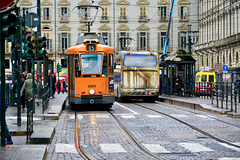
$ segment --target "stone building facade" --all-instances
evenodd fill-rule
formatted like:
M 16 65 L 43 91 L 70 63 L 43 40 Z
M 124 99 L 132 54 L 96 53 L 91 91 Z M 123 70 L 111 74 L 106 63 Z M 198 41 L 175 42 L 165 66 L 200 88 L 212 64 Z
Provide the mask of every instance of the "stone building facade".
M 166 36 L 172 0 L 100 0 L 94 1 L 94 5 L 98 5 L 102 7 L 98 12 L 96 19 L 91 28 L 91 32 L 96 32 L 103 36 L 106 43 L 114 48 L 116 53 L 128 47 L 129 50 L 142 50 L 155 51 L 160 53 L 163 52 L 164 44 L 164 40 Z M 76 6 L 83 5 L 91 5 L 93 1 L 87 0 L 76 0 L 72 1 L 68 0 L 41 0 L 41 29 L 42 35 L 46 36 L 47 40 L 47 45 L 48 55 L 50 59 L 56 59 L 56 63 L 63 63 L 66 56 L 66 49 L 71 46 L 75 45 L 78 37 L 82 33 L 87 31 L 87 27 L 83 22 L 82 18 L 78 9 L 72 9 Z M 199 5 L 198 0 L 176 0 L 170 32 L 169 51 L 173 51 L 181 48 L 186 49 L 188 48 L 185 44 L 187 37 L 179 33 L 183 31 L 188 31 L 187 25 L 192 25 L 192 30 L 198 30 L 198 12 Z M 18 4 L 21 9 L 21 14 L 25 15 L 30 12 L 37 12 L 36 10 L 37 0 L 21 0 Z M 118 41 L 120 37 L 133 38 L 133 40 L 129 46 L 126 43 Z
M 195 53 L 197 54 L 198 60 L 197 65 L 198 69 L 202 66 L 209 66 L 210 70 L 215 70 L 215 64 L 217 63 L 223 65 L 227 65 L 230 71 L 233 70 L 238 70 L 240 66 L 240 13 L 239 9 L 240 5 L 240 0 L 200 0 L 199 3 L 199 44 L 195 48 Z

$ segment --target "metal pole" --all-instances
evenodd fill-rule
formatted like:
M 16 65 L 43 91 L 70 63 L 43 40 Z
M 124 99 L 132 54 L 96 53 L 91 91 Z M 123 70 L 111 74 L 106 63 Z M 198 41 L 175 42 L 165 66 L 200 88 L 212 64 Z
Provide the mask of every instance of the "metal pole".
M 189 55 L 191 55 L 191 44 L 192 46 L 191 38 L 191 34 L 190 36 L 191 30 L 191 25 L 188 25 L 188 45 L 189 51 Z
M 2 15 L 0 15 L 0 47 L 1 55 L 0 53 L 1 61 L 1 92 L 1 146 L 5 146 L 6 144 L 5 140 L 6 138 L 6 129 L 5 108 L 5 41 L 4 37 L 2 33 Z
M 55 69 L 56 67 L 56 56 L 57 52 L 56 49 L 56 34 L 57 36 L 56 31 L 56 17 L 57 19 L 56 11 L 56 7 L 57 3 L 56 5 L 56 0 L 54 0 L 55 14 L 55 24 L 54 25 L 55 29 L 54 27 L 55 33 Z M 57 40 L 60 41 L 60 39 Z M 60 37 L 59 36 L 59 38 L 60 38 Z
M 20 62 L 21 56 L 21 41 L 22 43 L 21 27 L 22 26 L 21 23 L 22 23 L 20 17 L 21 19 L 19 12 L 19 8 L 16 8 L 17 20 L 17 41 L 16 45 L 17 53 L 16 51 L 17 59 L 17 67 L 18 65 L 17 74 L 17 125 L 20 126 L 21 126 L 21 102 L 20 98 L 21 82 L 20 74 L 21 68 L 21 60 Z

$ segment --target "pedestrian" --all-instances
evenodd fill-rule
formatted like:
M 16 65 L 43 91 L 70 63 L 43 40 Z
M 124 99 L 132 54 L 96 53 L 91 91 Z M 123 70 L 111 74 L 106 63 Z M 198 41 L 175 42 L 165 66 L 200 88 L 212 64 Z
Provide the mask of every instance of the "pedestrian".
M 177 75 L 176 80 L 176 95 L 181 95 L 182 93 L 182 85 L 183 85 L 180 75 Z
M 25 102 L 26 104 L 25 99 L 25 88 L 22 93 L 23 94 L 19 94 L 21 95 L 21 99 L 22 111 L 25 111 Z M 24 72 L 23 73 L 21 80 L 21 88 L 22 88 L 25 81 L 26 81 L 27 73 L 29 72 L 26 71 Z
M 54 94 L 55 95 L 56 88 L 55 87 L 56 81 L 56 77 L 53 73 L 52 76 L 52 88 L 50 88 L 50 82 L 51 80 L 50 74 L 51 74 L 49 69 L 48 76 L 48 80 L 49 92 L 49 96 L 48 96 L 50 99 L 50 89 L 52 90 L 52 97 L 55 98 Z
M 65 78 L 63 81 L 63 89 L 62 91 L 63 95 L 65 90 L 67 94 L 67 87 L 66 89 L 67 85 Z
M 32 80 L 33 82 L 32 78 L 32 74 L 30 73 L 28 73 L 27 76 L 26 80 L 23 85 L 21 90 L 20 92 L 22 97 L 23 93 L 23 92 L 25 88 L 25 101 L 29 100 L 28 99 L 33 97 L 33 92 L 32 94 L 33 90 L 32 92 L 33 89 L 32 82 L 33 84 Z M 35 81 L 35 89 L 36 87 L 35 92 L 36 95 L 37 93 L 37 89 L 38 91 L 37 84 Z
M 159 94 L 162 95 L 162 86 L 163 88 L 162 80 L 162 76 L 160 74 L 159 83 L 159 87 L 160 85 L 159 90 Z
M 26 80 L 28 72 L 29 71 L 24 71 L 23 74 L 23 79 Z
M 7 125 L 5 121 L 5 127 L 6 133 L 5 131 L 6 141 L 6 145 L 12 145 L 13 144 L 12 137 L 11 136 Z M 7 101 L 5 99 L 5 113 L 8 107 Z M 0 100 L 0 125 L 1 123 L 1 98 Z M 1 96 L 1 84 L 0 86 L 0 98 Z

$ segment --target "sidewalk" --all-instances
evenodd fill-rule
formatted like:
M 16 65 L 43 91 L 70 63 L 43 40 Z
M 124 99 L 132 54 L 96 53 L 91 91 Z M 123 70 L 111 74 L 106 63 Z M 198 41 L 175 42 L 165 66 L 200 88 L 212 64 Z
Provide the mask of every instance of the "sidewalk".
M 213 105 L 211 99 L 198 98 L 194 97 L 168 96 L 159 96 L 158 99 L 160 101 L 171 104 L 182 106 L 190 108 L 195 109 L 206 111 L 213 112 L 220 114 L 226 114 L 231 117 L 236 118 L 240 118 L 240 103 L 237 103 L 237 112 L 234 112 L 236 111 L 231 112 L 231 105 L 229 102 L 227 108 L 226 106 L 226 102 L 224 102 L 223 108 L 220 107 L 220 103 L 221 103 L 219 100 L 219 107 L 215 107 L 217 106 L 217 104 L 216 100 L 213 101 Z
M 55 133 L 55 128 L 57 124 L 59 117 L 61 114 L 63 106 L 66 102 L 67 94 L 61 94 L 63 93 L 58 94 L 56 93 L 54 98 L 49 98 L 49 105 L 43 115 L 42 112 L 42 104 L 40 101 L 38 107 L 35 103 L 35 112 L 33 116 L 33 123 L 34 121 L 33 129 L 33 133 L 29 139 L 30 143 L 26 143 L 26 134 L 27 118 L 26 113 L 28 112 L 21 109 L 21 126 L 17 126 L 17 106 L 9 106 L 6 113 L 6 121 L 9 129 L 12 136 L 13 141 L 13 145 L 6 146 L 4 147 L 0 147 L 0 160 L 40 160 L 45 159 L 47 152 L 47 148 L 49 144 L 50 144 Z M 35 101 L 38 102 L 37 98 Z

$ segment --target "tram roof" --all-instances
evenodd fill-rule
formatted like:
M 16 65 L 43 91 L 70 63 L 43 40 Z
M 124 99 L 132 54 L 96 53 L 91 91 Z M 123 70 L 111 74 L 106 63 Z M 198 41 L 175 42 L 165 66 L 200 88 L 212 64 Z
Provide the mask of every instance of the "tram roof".
M 117 54 L 120 55 L 124 53 L 151 53 L 148 51 L 122 51 Z
M 76 45 L 83 44 L 84 40 L 87 39 L 98 39 L 99 40 L 99 44 L 104 44 L 105 45 L 103 38 L 104 37 L 97 35 L 99 34 L 93 33 L 84 33 L 80 35 L 77 40 Z

